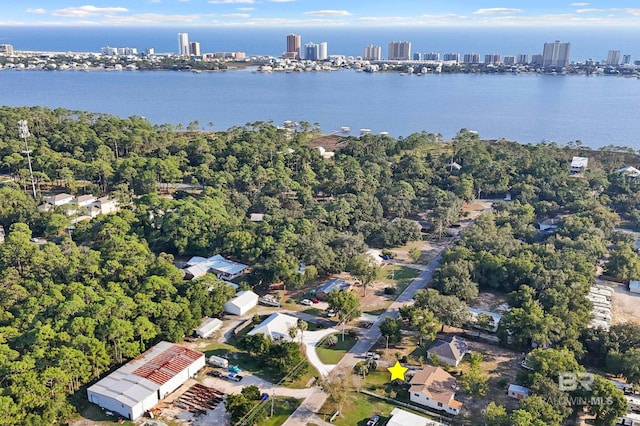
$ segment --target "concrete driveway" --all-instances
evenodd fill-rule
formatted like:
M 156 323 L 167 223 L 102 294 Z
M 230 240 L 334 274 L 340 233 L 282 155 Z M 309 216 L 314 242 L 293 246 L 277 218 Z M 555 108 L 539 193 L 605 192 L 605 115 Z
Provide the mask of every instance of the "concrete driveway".
M 312 365 L 317 369 L 321 376 L 327 376 L 330 371 L 334 369 L 337 365 L 327 365 L 322 363 L 319 358 L 316 351 L 316 345 L 327 335 L 338 332 L 338 330 L 331 328 L 314 331 L 306 331 L 303 335 L 303 343 L 306 348 L 306 355 Z

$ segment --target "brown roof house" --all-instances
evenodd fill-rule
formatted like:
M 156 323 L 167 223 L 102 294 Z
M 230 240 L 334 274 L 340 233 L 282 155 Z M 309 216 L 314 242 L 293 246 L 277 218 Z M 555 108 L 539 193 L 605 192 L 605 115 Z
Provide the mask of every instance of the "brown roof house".
M 458 415 L 463 404 L 455 399 L 455 392 L 457 388 L 455 378 L 440 367 L 427 366 L 415 374 L 410 382 L 410 401 L 436 410 L 444 411 L 449 414 Z
M 436 340 L 432 346 L 427 351 L 427 356 L 430 360 L 435 355 L 440 362 L 452 366 L 457 366 L 463 358 L 469 351 L 468 345 L 462 339 L 455 337 L 450 337 L 443 340 Z

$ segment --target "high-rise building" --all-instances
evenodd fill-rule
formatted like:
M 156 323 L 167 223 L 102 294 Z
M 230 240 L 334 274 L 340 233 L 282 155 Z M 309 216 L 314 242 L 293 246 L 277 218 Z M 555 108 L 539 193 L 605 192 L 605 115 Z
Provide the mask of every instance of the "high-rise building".
M 516 57 L 511 55 L 508 55 L 504 57 L 502 62 L 506 65 L 515 65 L 516 63 Z
M 476 64 L 480 63 L 480 54 L 476 53 L 468 53 L 463 56 L 463 63 L 468 64 Z
M 393 41 L 388 44 L 388 60 L 394 60 L 405 61 L 411 59 L 411 42 L 397 42 Z
M 155 55 L 155 48 L 147 48 L 146 50 L 146 54 L 150 56 L 153 55 Z
M 376 61 L 380 61 L 381 59 L 381 47 L 372 44 L 368 46 L 364 47 L 363 58 L 365 60 Z
M 570 43 L 561 43 L 560 41 L 556 41 L 552 43 L 546 43 L 544 44 L 542 64 L 545 67 L 565 67 L 569 65 L 570 51 Z
M 543 63 L 543 55 L 541 54 L 533 54 L 531 58 L 531 64 L 536 65 L 542 65 Z
M 188 56 L 190 52 L 189 46 L 188 33 L 178 33 L 178 54 Z
M 288 35 L 287 34 L 286 43 L 287 48 L 286 53 L 286 57 L 291 57 L 295 59 L 301 59 L 301 36 L 292 33 Z
M 423 60 L 430 61 L 439 61 L 440 59 L 440 54 L 436 52 L 432 52 L 428 53 L 423 53 Z
M 201 54 L 200 43 L 198 42 L 191 42 L 189 45 L 189 54 L 192 56 L 200 56 Z
M 484 61 L 485 64 L 496 64 L 501 62 L 501 55 L 499 54 L 492 53 L 490 54 L 485 54 Z
M 12 55 L 14 51 L 13 46 L 9 44 L 0 44 L 0 54 L 7 55 Z
M 421 53 L 417 52 L 416 51 L 413 55 L 413 60 L 415 61 L 419 61 L 423 58 L 422 57 Z
M 619 65 L 620 61 L 620 57 L 621 53 L 620 50 L 610 50 L 608 51 L 607 60 L 607 65 L 612 65 L 616 66 Z
M 323 61 L 328 59 L 328 43 L 326 42 L 322 42 L 320 43 L 319 44 L 319 51 L 318 60 L 319 60 Z
M 520 54 L 518 55 L 517 56 L 517 64 L 528 64 L 529 62 L 528 55 L 526 54 Z
M 458 53 L 453 52 L 449 53 L 445 53 L 443 56 L 443 61 L 451 61 L 460 62 L 460 54 Z
M 623 55 L 622 63 L 623 65 L 627 65 L 631 63 L 631 55 L 630 55 L 626 54 L 628 55 Z
M 327 51 L 327 42 L 322 42 L 318 44 L 311 42 L 304 45 L 305 49 L 305 53 L 304 58 L 310 60 L 321 61 L 326 60 L 328 56 Z

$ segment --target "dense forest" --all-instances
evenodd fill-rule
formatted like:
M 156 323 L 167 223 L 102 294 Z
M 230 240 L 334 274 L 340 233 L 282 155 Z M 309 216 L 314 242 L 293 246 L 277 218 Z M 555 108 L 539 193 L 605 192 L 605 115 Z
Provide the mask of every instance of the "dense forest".
M 424 132 L 397 139 L 375 135 L 339 139 L 335 159 L 325 159 L 311 144 L 319 136 L 307 122 L 291 130 L 260 121 L 218 132 L 197 131 L 198 122 L 187 127 L 154 126 L 141 117 L 119 118 L 107 115 L 57 109 L 0 107 L 0 172 L 8 177 L 0 189 L 0 223 L 8 234 L 0 249 L 0 408 L 0 424 L 42 425 L 64 421 L 76 413 L 69 396 L 113 367 L 137 355 L 160 339 L 179 341 L 205 316 L 218 314 L 233 291 L 211 278 L 185 283 L 173 256 L 220 254 L 253 265 L 242 286 L 262 286 L 281 280 L 293 289 L 317 277 L 351 269 L 367 246 L 389 248 L 422 238 L 439 238 L 461 217 L 463 204 L 478 198 L 503 198 L 509 191 L 514 202 L 497 203 L 493 211 L 480 217 L 456 245 L 445 253 L 431 290 L 418 296 L 417 305 L 436 314 L 443 323 L 457 324 L 443 304 L 465 304 L 482 291 L 506 293 L 512 307 L 500 331 L 503 343 L 525 350 L 534 346 L 568 351 L 578 360 L 624 376 L 626 371 L 615 358 L 638 347 L 640 340 L 623 347 L 596 330 L 587 330 L 591 306 L 586 297 L 597 264 L 608 256 L 614 261 L 606 272 L 624 278 L 640 273 L 640 261 L 629 245 L 633 241 L 613 229 L 622 221 L 629 227 L 640 228 L 640 182 L 616 172 L 617 168 L 638 163 L 635 154 L 610 150 L 590 151 L 576 143 L 564 148 L 553 144 L 523 145 L 505 141 L 482 142 L 476 133 L 462 130 L 452 142 L 440 142 L 439 135 Z M 110 195 L 120 201 L 121 212 L 77 224 L 69 236 L 71 221 L 62 206 L 46 213 L 36 208 L 51 190 L 76 194 Z M 30 196 L 30 177 L 16 121 L 27 118 L 38 200 Z M 572 155 L 589 156 L 589 170 L 581 177 L 569 177 L 568 168 Z M 557 218 L 561 225 L 556 233 L 540 235 L 533 225 L 542 218 Z M 250 213 L 265 213 L 263 222 L 250 222 Z M 48 239 L 42 246 L 29 241 L 35 236 Z M 429 234 L 422 233 L 417 221 L 428 224 Z M 306 266 L 304 274 L 298 272 L 301 262 Z

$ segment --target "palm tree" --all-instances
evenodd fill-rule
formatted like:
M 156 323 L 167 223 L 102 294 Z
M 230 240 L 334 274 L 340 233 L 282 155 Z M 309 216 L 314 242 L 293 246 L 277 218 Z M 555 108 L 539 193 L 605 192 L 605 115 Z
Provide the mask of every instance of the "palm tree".
M 305 332 L 308 328 L 308 323 L 305 321 L 301 319 L 298 319 L 297 325 L 297 329 L 301 330 L 300 331 L 300 345 L 302 345 L 303 339 L 304 330 Z

